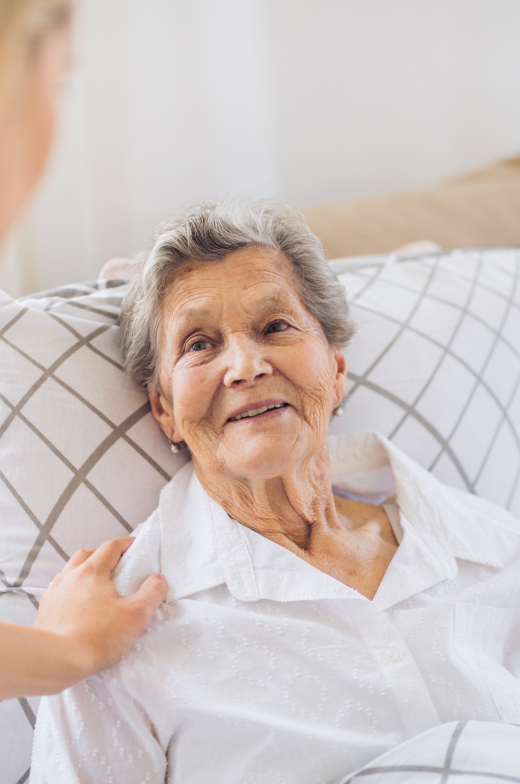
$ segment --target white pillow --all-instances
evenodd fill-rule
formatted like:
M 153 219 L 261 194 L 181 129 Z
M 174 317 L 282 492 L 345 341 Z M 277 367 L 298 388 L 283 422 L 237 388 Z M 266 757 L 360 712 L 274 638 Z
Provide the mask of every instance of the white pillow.
M 117 320 L 124 287 L 103 283 L 63 289 L 56 293 L 15 303 L 5 296 L 0 301 L 0 571 L 0 620 L 28 624 L 33 624 L 39 599 L 46 586 L 67 560 L 79 547 L 96 547 L 106 539 L 127 534 L 154 510 L 160 490 L 188 458 L 184 453 L 174 456 L 151 414 L 145 393 L 123 378 L 119 357 Z M 2 784 L 25 781 L 30 762 L 32 735 L 38 699 L 0 702 L 0 755 Z
M 411 738 L 387 751 L 353 774 L 349 774 L 333 784 L 470 784 L 497 784 L 501 782 L 518 782 L 520 731 L 518 725 L 487 721 L 456 721 L 440 724 Z
M 332 266 L 345 286 L 359 330 L 347 351 L 349 368 L 348 395 L 343 418 L 332 423 L 330 433 L 378 430 L 445 483 L 487 498 L 520 515 L 520 250 L 463 250 L 400 262 L 388 257 L 333 261 Z
M 144 393 L 122 377 L 116 323 L 125 286 L 114 281 L 70 287 L 15 303 L 5 296 L 0 301 L 0 600 L 0 620 L 31 624 L 40 595 L 68 557 L 79 547 L 95 547 L 108 538 L 128 533 L 155 508 L 161 488 L 187 460 L 185 452 L 175 456 L 152 416 Z M 331 262 L 346 287 L 359 330 L 348 350 L 349 394 L 343 417 L 332 421 L 330 433 L 377 429 L 444 481 L 479 494 L 520 513 L 520 295 L 517 284 L 520 268 L 520 251 L 461 251 L 399 262 L 388 256 Z M 0 702 L 0 751 L 3 784 L 15 784 L 27 780 L 37 699 Z

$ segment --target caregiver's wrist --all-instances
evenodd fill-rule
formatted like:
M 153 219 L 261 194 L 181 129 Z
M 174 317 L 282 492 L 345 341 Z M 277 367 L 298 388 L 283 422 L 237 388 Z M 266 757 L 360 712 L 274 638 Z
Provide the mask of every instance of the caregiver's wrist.
M 89 666 L 89 659 L 79 642 L 74 636 L 64 635 L 43 629 L 37 628 L 33 630 L 37 635 L 35 648 L 39 651 L 41 671 L 39 689 L 38 693 L 50 695 L 58 693 L 74 685 L 90 675 Z
M 54 672 L 54 693 L 58 693 L 95 674 L 103 668 L 102 662 L 106 656 L 101 653 L 91 640 L 85 639 L 85 635 L 71 634 L 57 634 L 51 633 L 55 639 L 57 645 Z
M 34 662 L 34 680 L 33 689 L 26 693 L 31 694 L 51 695 L 59 693 L 91 675 L 95 670 L 91 651 L 77 635 L 57 633 L 46 629 L 40 629 L 36 627 L 31 630 L 33 634 L 31 655 Z M 29 681 L 28 687 L 32 688 Z
M 76 640 L 72 640 L 47 630 L 11 624 L 0 624 L 0 699 L 57 694 L 88 675 L 88 659 L 83 654 Z
M 31 693 L 46 695 L 57 694 L 104 669 L 110 664 L 109 656 L 105 646 L 101 646 L 85 635 L 74 633 L 69 634 L 57 633 L 42 629 L 32 629 L 39 634 L 35 648 L 39 651 L 40 663 L 40 671 L 39 680 L 34 684 L 37 690 Z

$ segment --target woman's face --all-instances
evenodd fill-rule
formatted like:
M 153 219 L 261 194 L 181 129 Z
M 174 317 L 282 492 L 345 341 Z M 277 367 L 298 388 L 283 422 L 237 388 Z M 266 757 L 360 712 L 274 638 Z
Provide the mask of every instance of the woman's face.
M 298 284 L 289 262 L 280 253 L 264 248 L 249 248 L 230 253 L 221 263 L 193 263 L 183 271 L 169 291 L 164 304 L 160 374 L 161 392 L 151 396 L 152 409 L 167 436 L 176 441 L 185 440 L 202 471 L 237 478 L 270 478 L 281 474 L 323 449 L 332 406 L 340 401 L 345 391 L 346 370 L 343 352 L 330 347 L 317 320 L 307 311 L 300 298 Z

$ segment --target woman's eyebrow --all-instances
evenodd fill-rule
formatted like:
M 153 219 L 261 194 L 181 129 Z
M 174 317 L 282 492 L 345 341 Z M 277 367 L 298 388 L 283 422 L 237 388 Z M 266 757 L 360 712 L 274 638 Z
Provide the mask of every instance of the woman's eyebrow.
M 169 323 L 176 329 L 182 329 L 191 328 L 195 326 L 201 326 L 203 321 L 207 319 L 211 314 L 211 308 L 202 306 L 203 307 L 194 306 L 181 309 L 177 314 L 173 314 Z
M 183 343 L 189 336 L 189 334 L 194 332 L 203 328 L 204 324 L 204 320 L 208 313 L 208 309 L 204 308 L 192 307 L 175 314 L 171 314 L 169 319 L 163 323 L 162 329 L 165 343 L 171 346 L 177 346 Z
M 203 308 L 191 308 L 186 310 L 182 310 L 181 313 L 174 319 L 179 323 L 192 323 L 200 321 L 207 317 L 210 313 L 212 311 L 208 308 L 201 307 Z
M 275 307 L 276 308 L 292 308 L 290 301 L 285 292 L 281 290 L 276 290 L 270 293 L 260 296 L 250 302 L 248 300 L 248 310 L 252 307 L 262 310 Z
M 170 318 L 170 324 L 176 333 L 198 328 L 203 328 L 209 317 L 214 321 L 215 319 L 213 305 L 206 306 L 188 305 Z M 277 290 L 258 297 L 251 301 L 243 302 L 243 306 L 250 315 L 255 315 L 252 310 L 257 311 L 257 316 L 263 316 L 265 311 L 273 308 L 281 308 L 293 311 L 293 307 L 283 291 Z

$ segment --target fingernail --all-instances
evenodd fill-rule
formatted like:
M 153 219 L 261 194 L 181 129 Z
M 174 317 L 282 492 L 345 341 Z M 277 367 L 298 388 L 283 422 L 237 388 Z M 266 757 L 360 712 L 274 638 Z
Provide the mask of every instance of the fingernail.
M 166 578 L 165 575 L 161 574 L 157 574 L 157 577 L 162 580 L 162 581 L 166 587 L 168 587 L 168 583 Z

